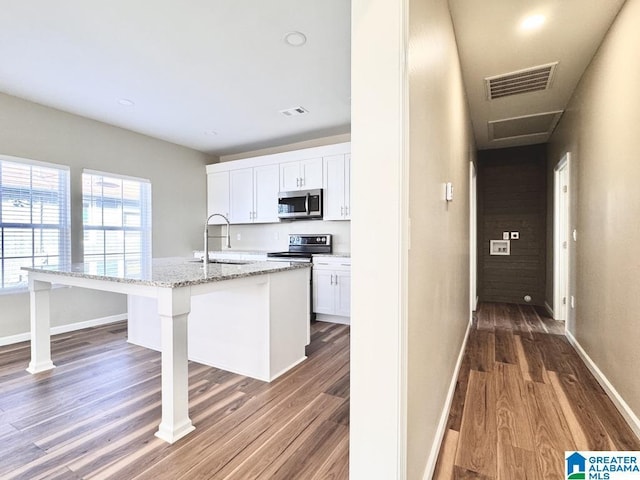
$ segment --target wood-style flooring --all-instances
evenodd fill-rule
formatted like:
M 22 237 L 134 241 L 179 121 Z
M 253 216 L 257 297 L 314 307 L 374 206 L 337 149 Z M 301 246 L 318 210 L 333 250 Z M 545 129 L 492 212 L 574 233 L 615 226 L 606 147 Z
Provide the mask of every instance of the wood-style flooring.
M 547 480 L 564 478 L 564 450 L 640 450 L 640 442 L 564 336 L 564 324 L 549 318 L 543 310 L 535 307 L 483 302 L 479 307 L 467 345 L 458 379 L 444 440 L 440 451 L 434 479 L 450 479 Z
M 312 326 L 312 341 L 307 350 L 308 360 L 273 382 L 267 383 L 189 362 L 190 416 L 196 427 L 194 432 L 170 446 L 154 436 L 160 420 L 160 353 L 126 343 L 126 322 L 52 337 L 52 356 L 57 369 L 32 376 L 25 371 L 29 361 L 29 343 L 23 343 L 0 348 L 0 478 L 7 479 L 172 479 L 306 479 L 348 479 L 349 377 L 349 330 L 347 326 L 316 322 Z

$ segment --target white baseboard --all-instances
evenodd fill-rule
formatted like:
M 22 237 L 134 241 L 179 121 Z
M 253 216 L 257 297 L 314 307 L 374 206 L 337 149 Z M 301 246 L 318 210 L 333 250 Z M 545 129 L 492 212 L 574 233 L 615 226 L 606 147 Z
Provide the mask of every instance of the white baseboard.
M 315 321 L 320 321 L 339 324 L 350 325 L 350 317 L 347 317 L 335 315 L 322 314 L 318 313 L 315 317 Z
M 549 305 L 547 301 L 545 301 L 544 304 L 545 309 L 546 309 L 548 314 L 553 318 L 555 319 L 554 312 L 550 305 Z
M 630 427 L 637 437 L 640 438 L 640 420 L 600 369 L 596 365 L 572 334 L 568 331 L 565 332 L 568 340 L 576 350 L 591 372 L 605 391 Z
M 50 329 L 51 335 L 55 335 L 83 329 L 112 323 L 128 319 L 128 315 L 124 313 L 81 322 L 74 323 L 53 327 Z M 0 346 L 4 346 L 22 342 L 28 341 L 32 338 L 30 332 L 26 332 L 24 333 L 10 336 L 0 337 Z
M 470 320 L 467 328 L 460 350 L 449 389 L 437 428 L 434 440 L 423 476 L 423 480 L 431 480 L 434 474 L 439 452 L 446 432 L 446 427 L 452 402 L 454 395 L 459 372 L 462 362 L 467 342 L 472 324 Z

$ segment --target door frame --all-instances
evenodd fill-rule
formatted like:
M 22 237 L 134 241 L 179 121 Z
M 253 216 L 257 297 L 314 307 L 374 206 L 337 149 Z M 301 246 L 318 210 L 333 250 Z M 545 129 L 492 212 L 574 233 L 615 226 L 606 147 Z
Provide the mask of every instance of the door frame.
M 470 222 L 470 235 L 469 239 L 470 249 L 469 251 L 470 257 L 470 322 L 472 320 L 472 316 L 477 307 L 478 300 L 477 291 L 477 169 L 473 159 L 470 162 L 470 190 L 469 194 Z
M 570 178 L 570 163 L 571 156 L 570 152 L 566 152 L 554 169 L 554 215 L 553 244 L 554 248 L 553 275 L 553 313 L 556 320 L 568 321 L 570 301 L 570 277 L 569 273 L 570 263 L 570 244 L 569 239 L 570 235 L 571 215 L 570 201 L 571 197 Z M 562 190 L 566 184 L 566 193 Z M 566 242 L 566 248 L 563 248 L 563 242 Z M 563 193 L 566 195 L 563 202 Z M 562 298 L 566 299 L 564 303 Z

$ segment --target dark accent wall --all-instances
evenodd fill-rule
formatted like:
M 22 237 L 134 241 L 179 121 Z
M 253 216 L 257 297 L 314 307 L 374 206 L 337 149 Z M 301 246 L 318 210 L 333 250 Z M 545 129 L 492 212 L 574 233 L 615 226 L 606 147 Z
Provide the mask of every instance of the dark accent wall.
M 545 297 L 546 267 L 546 145 L 539 145 L 483 151 L 478 152 L 478 296 L 481 301 L 528 303 L 523 299 L 527 295 L 531 296 L 531 304 L 543 306 Z M 511 254 L 507 256 L 490 255 L 490 240 L 502 240 L 504 231 L 519 232 L 520 239 L 510 241 Z

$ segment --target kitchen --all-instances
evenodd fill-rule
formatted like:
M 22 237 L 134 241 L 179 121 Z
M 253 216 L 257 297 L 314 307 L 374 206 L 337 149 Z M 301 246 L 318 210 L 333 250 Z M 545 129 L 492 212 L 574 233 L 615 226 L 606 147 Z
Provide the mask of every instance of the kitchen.
M 352 141 L 354 159 L 367 158 L 352 165 L 353 215 L 348 243 L 353 257 L 352 328 L 352 368 L 351 465 L 353 478 L 404 478 L 400 472 L 410 471 L 408 478 L 421 478 L 432 446 L 438 443 L 436 430 L 467 323 L 469 291 L 455 291 L 468 280 L 468 265 L 464 265 L 469 230 L 467 205 L 468 163 L 474 152 L 448 11 L 444 2 L 411 2 L 411 37 L 424 54 L 410 59 L 422 68 L 411 71 L 411 101 L 436 114 L 414 117 L 410 134 L 402 120 L 408 114 L 399 100 L 405 92 L 400 68 L 408 52 L 399 40 L 408 34 L 405 14 L 396 5 L 353 1 L 353 55 L 352 131 L 318 128 L 313 142 L 294 136 L 278 142 L 292 150 Z M 71 217 L 76 219 L 71 235 L 73 261 L 83 261 L 81 170 L 85 169 L 149 179 L 153 186 L 153 257 L 188 256 L 202 243 L 202 221 L 207 216 L 205 167 L 217 161 L 210 155 L 91 120 L 39 104 L 37 98 L 21 99 L 22 92 L 0 95 L 0 142 L 4 154 L 70 166 Z M 120 295 L 61 288 L 52 293 L 52 325 L 59 327 L 74 319 L 87 323 L 96 318 L 122 320 L 127 302 Z M 636 142 L 623 134 L 632 133 L 633 113 L 608 110 L 608 115 L 619 120 L 616 134 L 609 127 L 590 131 L 589 148 L 630 168 Z M 285 250 L 288 231 L 280 223 L 268 227 L 236 226 L 241 240 L 231 240 L 235 249 Z M 22 340 L 29 323 L 28 294 L 0 295 L 2 335 Z M 622 204 L 634 205 L 626 180 L 619 179 L 615 194 L 624 196 L 613 202 L 593 181 L 582 186 L 583 205 L 607 206 L 627 226 Z M 599 280 L 614 274 L 608 270 L 592 277 L 595 287 L 578 294 L 578 306 L 590 301 L 586 291 L 598 292 L 593 298 L 611 297 L 621 309 L 615 318 L 625 318 L 636 308 L 633 294 Z M 637 2 L 630 1 L 611 41 L 621 51 L 638 42 L 627 26 Z M 76 16 L 77 11 L 48 11 L 41 15 L 25 14 L 36 30 L 48 32 L 47 17 L 58 23 Z M 607 77 L 616 88 L 606 89 L 606 95 L 628 95 L 626 105 L 635 105 L 636 93 L 621 76 Z M 586 228 L 579 238 L 621 251 L 629 251 L 610 237 L 601 238 L 580 215 Z M 634 351 L 625 339 L 634 339 L 634 331 L 621 324 L 623 340 L 608 344 L 637 364 Z M 90 63 L 93 57 L 78 52 L 66 59 L 55 56 L 35 59 L 50 68 L 83 60 Z M 119 85 L 119 80 L 100 70 L 99 61 L 93 69 L 105 75 L 76 75 L 89 84 Z M 449 180 L 456 186 L 453 203 L 447 204 L 429 195 Z M 636 396 L 637 387 L 625 380 L 614 365 L 608 364 L 621 388 Z M 155 59 L 171 52 L 171 45 L 161 44 L 140 56 Z M 638 67 L 631 52 L 623 63 L 614 56 L 617 71 Z M 244 151 L 247 156 L 269 154 L 265 145 L 251 144 Z M 129 6 L 128 14 L 140 21 L 149 13 L 137 5 Z M 117 30 L 118 16 L 109 11 L 95 11 L 96 17 L 107 18 Z M 132 106 L 119 105 L 122 109 L 114 115 L 126 118 L 139 115 Z M 228 80 L 246 92 L 247 74 Z M 213 126 L 197 132 L 204 138 L 220 136 Z M 410 282 L 405 251 L 409 244 L 412 249 Z M 423 321 L 422 311 L 439 320 L 436 326 Z M 612 171 L 601 166 L 599 178 L 612 178 Z M 614 154 L 608 155 L 602 146 L 605 142 L 616 146 Z M 263 248 L 258 229 L 265 228 L 268 243 Z M 403 131 L 413 142 L 410 161 Z M 85 102 L 84 92 L 75 88 L 78 104 Z M 409 224 L 407 210 L 409 190 L 413 210 Z M 23 84 L 38 78 L 34 73 L 21 78 Z M 255 24 L 255 14 L 248 13 L 246 25 Z M 126 93 L 113 92 L 112 99 L 126 99 Z M 406 175 L 410 163 L 413 181 L 409 187 Z M 297 222 L 305 231 L 313 222 Z M 3 65 L 20 63 L 20 56 Z M 582 309 L 580 314 L 591 317 L 589 309 Z M 135 63 L 124 63 L 123 68 L 135 68 Z M 638 278 L 625 270 L 627 280 Z M 154 69 L 159 77 L 168 69 Z M 586 164 L 592 178 L 596 169 Z M 407 321 L 411 340 L 407 347 Z M 13 10 L 2 8 L 3 17 Z M 341 244 L 339 232 L 331 232 Z M 7 37 L 0 45 L 12 44 Z M 189 459 L 197 463 L 196 452 Z M 247 40 L 242 34 L 235 42 Z

